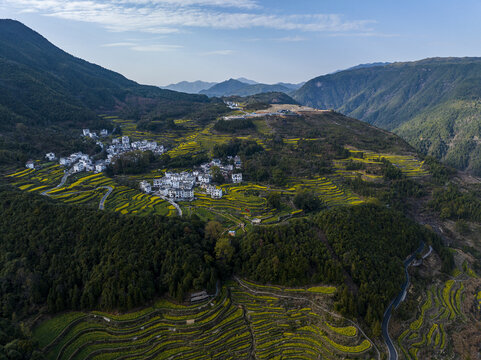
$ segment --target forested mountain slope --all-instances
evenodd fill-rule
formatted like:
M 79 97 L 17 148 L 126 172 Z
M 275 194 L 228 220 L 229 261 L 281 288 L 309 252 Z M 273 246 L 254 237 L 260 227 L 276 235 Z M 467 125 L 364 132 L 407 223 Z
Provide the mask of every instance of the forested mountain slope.
M 368 122 L 374 125 L 396 132 L 421 151 L 434 155 L 461 169 L 469 169 L 479 174 L 481 170 L 481 164 L 478 159 L 481 151 L 479 144 L 481 105 L 481 58 L 433 58 L 415 62 L 399 63 L 344 71 L 312 79 L 293 95 L 294 99 L 305 105 L 321 108 L 332 108 L 348 115 Z
M 121 75 L 70 55 L 52 44 L 40 35 L 17 21 L 0 19 L 0 128 L 4 128 L 20 121 L 30 124 L 41 124 L 86 121 L 95 116 L 94 112 L 120 109 L 130 104 L 144 105 L 161 101 L 166 102 L 188 101 L 193 102 L 208 102 L 207 97 L 199 95 L 190 95 L 137 84 Z

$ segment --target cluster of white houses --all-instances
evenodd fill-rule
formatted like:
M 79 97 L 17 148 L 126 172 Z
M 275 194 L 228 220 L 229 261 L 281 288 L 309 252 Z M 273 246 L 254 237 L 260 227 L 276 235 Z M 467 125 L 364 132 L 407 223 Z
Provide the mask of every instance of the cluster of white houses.
M 88 129 L 83 129 L 83 136 L 92 138 L 93 139 L 97 139 L 99 136 L 96 132 L 90 132 L 90 130 Z M 104 137 L 108 136 L 108 130 L 104 129 L 103 128 L 100 132 L 100 136 L 102 137 Z
M 156 193 L 161 196 L 168 197 L 175 201 L 189 201 L 194 199 L 194 187 L 198 186 L 214 199 L 218 199 L 222 198 L 223 194 L 222 188 L 211 184 L 212 179 L 211 174 L 211 168 L 216 165 L 224 176 L 228 175 L 233 183 L 238 183 L 242 182 L 242 173 L 234 173 L 234 168 L 241 169 L 241 159 L 238 156 L 229 158 L 234 164 L 223 165 L 219 159 L 214 159 L 209 163 L 203 164 L 197 169 L 192 172 L 172 173 L 166 172 L 164 177 L 154 179 L 152 184 L 145 180 L 140 182 L 140 189 L 147 193 Z
M 115 157 L 123 153 L 136 150 L 143 151 L 152 151 L 156 154 L 162 154 L 164 151 L 164 145 L 159 145 L 154 141 L 148 141 L 144 140 L 131 143 L 129 136 L 122 136 L 124 137 L 112 139 L 112 144 L 107 149 L 107 159 L 94 161 L 92 159 L 89 155 L 78 152 L 74 153 L 67 157 L 60 157 L 59 162 L 60 165 L 71 168 L 71 172 L 76 172 L 91 171 L 99 173 L 105 171 L 105 170 L 109 164 L 115 162 Z M 91 133 L 89 129 L 83 129 L 83 135 L 93 138 L 97 138 L 98 137 L 95 132 Z M 44 157 L 49 161 L 55 161 L 57 158 L 53 152 L 49 152 Z M 35 162 L 31 160 L 26 163 L 26 167 L 33 169 L 35 168 Z M 108 131 L 104 129 L 100 131 L 101 136 L 108 136 Z M 104 144 L 97 140 L 97 144 L 103 148 Z
M 69 157 L 61 157 L 59 160 L 59 164 L 66 167 L 71 167 L 71 171 L 75 173 L 79 172 L 88 171 L 92 171 L 98 173 L 103 172 L 106 168 L 110 161 L 109 159 L 105 160 L 98 160 L 94 162 L 90 156 L 81 152 L 71 154 Z
M 107 149 L 108 159 L 111 159 L 116 156 L 123 153 L 137 150 L 142 151 L 151 151 L 156 154 L 159 155 L 163 154 L 165 150 L 163 145 L 159 145 L 156 141 L 149 141 L 145 140 L 133 142 L 130 142 L 130 138 L 127 136 L 123 136 L 120 138 L 116 138 L 112 140 L 112 144 Z

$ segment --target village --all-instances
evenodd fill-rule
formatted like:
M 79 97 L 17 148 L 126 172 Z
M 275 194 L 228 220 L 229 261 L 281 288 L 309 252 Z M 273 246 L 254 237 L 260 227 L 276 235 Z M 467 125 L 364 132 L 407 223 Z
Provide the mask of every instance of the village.
M 214 159 L 207 163 L 202 164 L 191 172 L 172 173 L 166 172 L 164 177 L 153 179 L 152 183 L 145 180 L 140 182 L 140 188 L 143 192 L 156 194 L 160 196 L 168 198 L 174 201 L 190 201 L 194 200 L 194 187 L 199 187 L 208 195 L 215 199 L 221 199 L 223 195 L 223 191 L 221 187 L 211 184 L 213 179 L 212 172 L 214 169 L 218 170 L 223 177 L 233 183 L 242 183 L 242 175 L 239 171 L 242 167 L 242 163 L 239 156 L 227 157 L 228 164 L 224 164 L 218 159 Z
M 164 153 L 165 149 L 163 145 L 159 145 L 154 141 L 146 141 L 146 140 L 131 142 L 128 136 L 112 139 L 112 143 L 106 148 L 107 158 L 94 161 L 92 156 L 79 152 L 73 153 L 67 157 L 60 157 L 58 160 L 59 164 L 66 168 L 65 172 L 76 173 L 85 171 L 99 173 L 105 171 L 108 165 L 115 162 L 115 158 L 124 153 L 135 151 L 152 151 L 155 155 L 160 155 Z M 99 137 L 96 132 L 92 132 L 88 129 L 83 129 L 82 136 L 94 139 L 98 139 Z M 44 157 L 49 161 L 56 161 L 57 157 L 54 152 L 49 152 Z M 29 160 L 26 164 L 26 168 L 35 169 L 36 165 L 35 161 Z M 108 130 L 102 129 L 100 132 L 100 137 L 105 137 L 109 135 Z M 106 145 L 101 141 L 97 140 L 96 144 L 103 150 Z
M 214 199 L 221 199 L 223 195 L 222 188 L 213 184 L 213 170 L 219 173 L 226 182 L 241 183 L 243 179 L 241 174 L 242 163 L 239 156 L 229 156 L 225 165 L 218 159 L 202 164 L 191 172 L 185 172 L 178 173 L 166 172 L 164 177 L 154 179 L 152 183 L 145 180 L 140 182 L 140 190 L 148 194 L 154 194 L 172 201 L 194 201 L 194 188 L 198 187 Z M 162 155 L 166 148 L 155 141 L 146 140 L 131 142 L 129 136 L 123 136 L 118 138 L 114 138 L 104 151 L 108 154 L 105 159 L 94 160 L 92 156 L 77 151 L 66 157 L 58 157 L 58 163 L 65 168 L 64 173 L 73 174 L 81 172 L 90 172 L 99 173 L 104 172 L 109 164 L 115 163 L 115 159 L 122 154 L 134 151 L 151 151 L 157 155 Z M 103 150 L 106 145 L 100 139 L 96 132 L 92 132 L 88 129 L 83 129 L 82 136 L 97 140 L 96 144 Z M 56 161 L 57 157 L 52 151 L 44 156 L 49 162 Z M 35 161 L 31 160 L 26 163 L 26 168 L 35 169 L 37 165 Z M 106 137 L 110 134 L 104 129 L 100 131 L 100 137 Z

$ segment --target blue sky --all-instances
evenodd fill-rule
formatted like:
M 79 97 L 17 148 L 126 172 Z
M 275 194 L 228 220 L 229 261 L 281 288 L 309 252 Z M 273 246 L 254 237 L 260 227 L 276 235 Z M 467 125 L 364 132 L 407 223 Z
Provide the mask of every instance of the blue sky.
M 407 61 L 436 56 L 481 56 L 481 45 L 478 39 L 481 32 L 481 0 L 450 1 L 446 0 L 391 1 L 355 0 L 130 0 L 0 0 L 0 17 L 17 19 L 42 34 L 53 43 L 72 54 L 118 72 L 141 83 L 159 85 L 186 80 L 220 81 L 241 76 L 268 83 L 305 81 L 316 76 L 362 63 L 385 61 Z

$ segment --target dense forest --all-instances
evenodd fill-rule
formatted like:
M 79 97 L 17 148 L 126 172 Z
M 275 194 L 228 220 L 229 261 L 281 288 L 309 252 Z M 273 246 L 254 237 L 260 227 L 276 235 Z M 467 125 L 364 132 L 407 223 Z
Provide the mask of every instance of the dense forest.
M 3 317 L 23 317 L 37 312 L 39 308 L 46 306 L 47 311 L 56 312 L 68 309 L 128 309 L 143 304 L 165 292 L 181 301 L 191 289 L 214 288 L 217 278 L 217 266 L 230 269 L 224 275 L 235 269 L 243 275 L 258 281 L 294 285 L 316 282 L 356 284 L 349 289 L 357 294 L 357 304 L 346 305 L 340 298 L 340 309 L 352 315 L 367 317 L 367 304 L 376 305 L 369 313 L 373 319 L 379 319 L 381 314 L 376 309 L 382 309 L 398 288 L 403 276 L 401 262 L 421 241 L 432 242 L 433 235 L 395 211 L 375 206 L 362 206 L 325 210 L 310 220 L 303 220 L 272 228 L 256 228 L 234 243 L 235 253 L 231 259 L 216 264 L 215 243 L 222 237 L 221 232 L 205 231 L 213 224 L 206 224 L 195 218 L 132 217 L 100 212 L 81 207 L 69 207 L 38 196 L 2 188 L 0 196 L 0 224 L 3 240 L 0 246 L 1 281 L 0 311 Z
M 401 213 L 381 207 L 367 205 L 354 207 L 339 208 L 323 211 L 309 220 L 294 221 L 282 226 L 257 228 L 243 238 L 236 244 L 237 248 L 236 268 L 242 275 L 259 282 L 293 286 L 316 283 L 339 284 L 336 307 L 342 313 L 348 316 L 362 318 L 378 336 L 380 329 L 380 321 L 385 308 L 398 291 L 404 279 L 402 261 L 424 241 L 427 244 L 439 243 L 439 239 L 431 232 L 404 217 Z
M 69 309 L 127 309 L 144 304 L 159 294 L 167 293 L 181 301 L 190 289 L 211 288 L 215 287 L 216 277 L 213 259 L 214 239 L 204 236 L 204 224 L 194 218 L 187 219 L 154 217 L 127 217 L 109 213 L 103 213 L 85 208 L 65 206 L 37 196 L 2 189 L 0 195 L 0 225 L 2 236 L 0 247 L 0 314 L 4 317 L 22 317 L 38 312 L 39 307 L 46 305 L 49 312 L 57 312 Z

